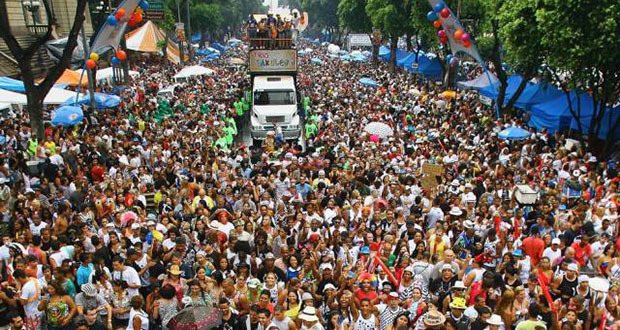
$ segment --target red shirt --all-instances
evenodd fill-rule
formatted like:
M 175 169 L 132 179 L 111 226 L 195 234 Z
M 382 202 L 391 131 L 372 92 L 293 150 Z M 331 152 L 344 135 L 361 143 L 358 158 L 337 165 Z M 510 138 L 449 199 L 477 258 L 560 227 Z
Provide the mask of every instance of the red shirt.
M 368 300 L 373 301 L 378 296 L 376 292 L 371 289 L 368 293 L 365 293 L 361 288 L 357 290 L 356 294 L 356 298 L 359 302 L 360 301 L 365 298 L 370 299 Z
M 101 166 L 99 165 L 95 165 L 97 166 L 93 166 L 91 170 L 91 174 L 94 182 L 99 182 L 103 181 L 103 177 L 105 173 L 105 169 Z
M 529 256 L 530 256 L 531 260 L 534 265 L 538 265 L 539 261 L 542 257 L 543 252 L 545 248 L 545 243 L 541 238 L 537 237 L 527 237 L 522 243 L 521 247 L 524 252 Z
M 582 245 L 578 242 L 574 242 L 571 246 L 575 251 L 575 258 L 577 261 L 581 266 L 585 266 L 586 264 L 586 257 L 590 257 L 592 254 L 592 250 L 590 244 L 586 244 L 585 246 L 580 246 Z

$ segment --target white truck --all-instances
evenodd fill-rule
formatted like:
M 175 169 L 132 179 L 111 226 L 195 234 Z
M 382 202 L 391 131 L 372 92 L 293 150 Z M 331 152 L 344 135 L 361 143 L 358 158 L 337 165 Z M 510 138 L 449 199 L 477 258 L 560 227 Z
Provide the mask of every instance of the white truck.
M 274 131 L 276 125 L 281 128 L 284 139 L 298 139 L 301 133 L 302 125 L 299 113 L 301 98 L 296 86 L 297 56 L 296 49 L 251 49 L 249 53 L 249 68 L 252 90 L 250 121 L 250 133 L 255 144 L 260 142 L 266 138 L 268 132 Z

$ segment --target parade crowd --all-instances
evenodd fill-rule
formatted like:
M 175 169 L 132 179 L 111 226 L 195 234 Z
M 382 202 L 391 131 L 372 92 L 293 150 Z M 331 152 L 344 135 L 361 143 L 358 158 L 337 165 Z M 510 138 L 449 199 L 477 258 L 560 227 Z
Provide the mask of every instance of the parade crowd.
M 84 124 L 73 127 L 46 127 L 44 140 L 30 132 L 27 113 L 1 120 L 0 185 L 0 329 L 174 329 L 170 322 L 184 307 L 207 306 L 221 311 L 221 322 L 216 329 L 344 329 L 348 330 L 443 329 L 587 330 L 596 328 L 617 329 L 620 322 L 619 292 L 620 268 L 618 229 L 618 173 L 613 162 L 600 161 L 580 144 L 568 143 L 565 134 L 533 131 L 530 138 L 520 141 L 500 140 L 497 133 L 510 126 L 526 126 L 516 117 L 495 118 L 493 108 L 481 104 L 475 91 L 458 91 L 455 99 L 442 98 L 443 87 L 406 72 L 390 73 L 385 64 L 349 63 L 328 56 L 324 47 L 312 46 L 323 64 L 312 63 L 309 56 L 301 58 L 297 81 L 303 97 L 304 132 L 300 141 L 284 141 L 271 135 L 259 146 L 243 140 L 251 98 L 246 68 L 227 64 L 230 57 L 247 57 L 246 45 L 241 44 L 210 64 L 217 74 L 193 79 L 179 85 L 167 100 L 157 96 L 157 91 L 170 85 L 177 66 L 152 58 L 132 60 L 132 67 L 141 73 L 121 94 L 123 101 L 118 108 L 86 112 Z M 389 124 L 394 134 L 380 138 L 363 130 L 371 121 Z M 518 185 L 528 185 L 538 193 L 532 205 L 517 201 Z M 607 293 L 591 289 L 590 281 L 609 283 Z M 370 87 L 357 83 L 360 77 L 372 77 L 380 86 Z M 426 164 L 442 172 L 429 176 Z

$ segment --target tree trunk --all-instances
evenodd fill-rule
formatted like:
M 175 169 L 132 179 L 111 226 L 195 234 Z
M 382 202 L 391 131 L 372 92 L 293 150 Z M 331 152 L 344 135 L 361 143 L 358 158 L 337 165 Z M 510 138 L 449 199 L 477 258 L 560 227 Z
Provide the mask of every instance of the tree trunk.
M 411 34 L 407 33 L 406 36 L 406 45 L 408 53 L 413 51 L 412 38 Z
M 378 44 L 374 44 L 372 48 L 372 61 L 374 66 L 377 66 L 379 62 L 378 56 L 379 54 L 380 45 Z
M 391 38 L 390 49 L 390 65 L 389 63 L 390 68 L 390 72 L 395 73 L 396 71 L 396 54 L 397 48 L 398 36 L 393 35 Z
M 168 59 L 167 58 L 167 45 L 169 41 L 168 33 L 165 33 L 165 43 L 162 49 L 163 59 L 164 63 L 167 63 Z
M 37 134 L 36 135 L 39 141 L 45 140 L 45 130 L 44 126 L 42 113 L 43 103 L 43 98 L 39 96 L 35 90 L 31 90 L 26 92 L 27 100 L 27 104 L 30 122 L 30 126 L 33 134 Z
M 128 51 L 126 47 L 126 44 L 125 35 L 123 34 L 120 45 L 127 55 L 125 60 L 121 62 L 123 71 L 124 81 L 125 86 L 129 86 L 129 74 L 130 56 Z

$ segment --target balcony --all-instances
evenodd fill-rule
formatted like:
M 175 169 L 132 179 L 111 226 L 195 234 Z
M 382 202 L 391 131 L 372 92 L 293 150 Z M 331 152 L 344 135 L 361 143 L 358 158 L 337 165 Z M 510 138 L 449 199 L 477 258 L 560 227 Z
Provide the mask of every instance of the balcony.
M 26 27 L 30 33 L 31 33 L 35 35 L 44 35 L 48 30 L 48 26 L 44 24 L 27 24 Z

